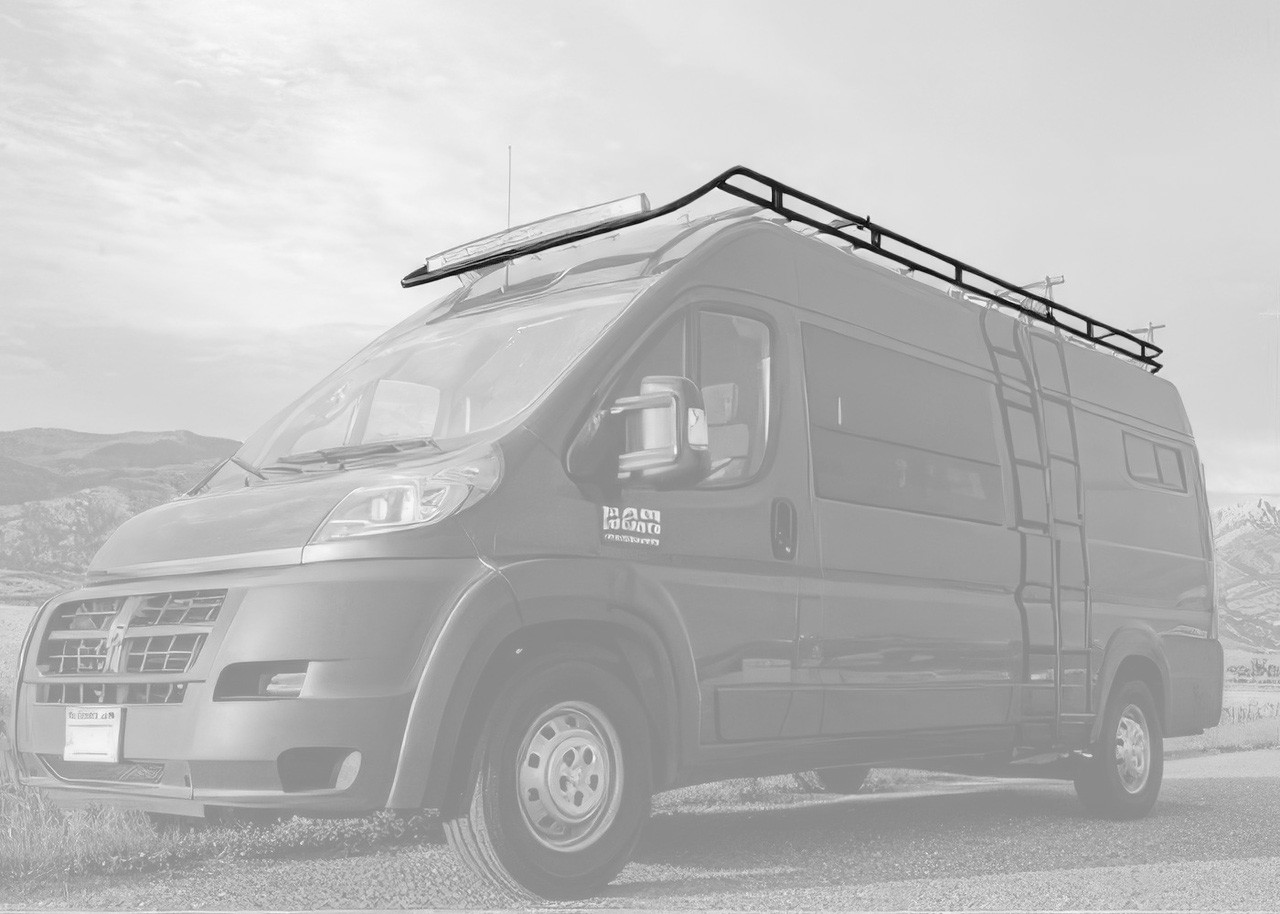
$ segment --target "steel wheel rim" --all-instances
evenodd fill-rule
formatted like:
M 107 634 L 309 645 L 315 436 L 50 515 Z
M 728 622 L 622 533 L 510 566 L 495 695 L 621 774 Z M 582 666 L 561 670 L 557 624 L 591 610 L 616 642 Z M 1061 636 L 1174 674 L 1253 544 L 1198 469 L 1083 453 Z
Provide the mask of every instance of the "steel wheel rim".
M 1122 710 L 1117 727 L 1115 742 L 1115 764 L 1122 788 L 1131 795 L 1140 793 L 1149 781 L 1152 754 L 1150 735 L 1146 718 L 1142 710 L 1134 704 L 1129 704 Z
M 615 820 L 620 804 L 623 769 L 620 743 L 615 729 L 601 709 L 584 702 L 560 702 L 539 715 L 525 733 L 517 760 L 517 787 L 524 821 L 533 837 L 546 848 L 559 851 L 579 851 L 596 842 Z

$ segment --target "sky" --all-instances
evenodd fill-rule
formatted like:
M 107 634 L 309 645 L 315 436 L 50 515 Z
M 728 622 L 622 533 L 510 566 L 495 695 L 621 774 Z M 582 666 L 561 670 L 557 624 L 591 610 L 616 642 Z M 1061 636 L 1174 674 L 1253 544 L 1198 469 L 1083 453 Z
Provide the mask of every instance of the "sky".
M 0 388 L 0 429 L 48 426 L 103 432 L 178 428 L 241 439 L 371 338 L 430 300 L 431 287 L 401 290 L 398 280 L 432 253 L 506 226 L 508 145 L 512 146 L 512 219 L 517 223 L 641 191 L 662 204 L 734 164 L 745 164 L 1019 283 L 1062 273 L 1057 300 L 1124 328 L 1160 324 L 1166 376 L 1181 389 L 1213 491 L 1280 492 L 1280 317 L 1280 251 L 1280 6 L 1270 2 L 836 3 L 705 2 L 448 4 L 425 2 L 0 2 Z

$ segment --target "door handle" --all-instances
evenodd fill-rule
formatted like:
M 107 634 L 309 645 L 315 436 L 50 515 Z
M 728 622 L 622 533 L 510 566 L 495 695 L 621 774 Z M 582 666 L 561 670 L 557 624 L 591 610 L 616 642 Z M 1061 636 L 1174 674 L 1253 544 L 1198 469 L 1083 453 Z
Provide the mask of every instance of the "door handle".
M 795 556 L 797 541 L 797 521 L 795 507 L 787 498 L 775 498 L 772 503 L 771 520 L 772 551 L 775 558 L 779 560 L 791 560 Z

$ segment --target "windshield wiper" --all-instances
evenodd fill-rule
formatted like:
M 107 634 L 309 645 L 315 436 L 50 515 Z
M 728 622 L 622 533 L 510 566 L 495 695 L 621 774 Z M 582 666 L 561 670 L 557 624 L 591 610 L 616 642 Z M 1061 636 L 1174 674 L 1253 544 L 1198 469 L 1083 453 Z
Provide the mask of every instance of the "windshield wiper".
M 234 455 L 228 458 L 229 462 L 246 471 L 260 479 L 268 478 L 258 469 Z
M 429 447 L 438 452 L 442 452 L 440 446 L 430 437 L 419 437 L 340 446 L 287 455 L 278 459 L 277 465 L 301 465 L 321 463 L 335 463 L 340 464 L 369 457 L 392 454 Z

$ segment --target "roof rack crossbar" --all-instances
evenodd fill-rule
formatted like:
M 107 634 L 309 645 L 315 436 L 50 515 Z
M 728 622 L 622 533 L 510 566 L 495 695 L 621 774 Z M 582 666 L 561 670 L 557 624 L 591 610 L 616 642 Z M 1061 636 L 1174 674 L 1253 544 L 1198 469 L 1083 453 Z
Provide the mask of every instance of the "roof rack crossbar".
M 661 207 L 581 229 L 570 234 L 538 239 L 496 252 L 481 259 L 433 272 L 424 267 L 405 276 L 401 285 L 408 287 L 474 270 L 583 239 L 609 233 L 672 213 L 718 189 L 781 215 L 786 220 L 806 225 L 862 250 L 971 293 L 999 308 L 1008 308 L 1143 365 L 1153 373 L 1160 371 L 1161 347 L 961 261 L 857 215 L 740 165 L 728 170 L 693 191 Z M 767 193 L 730 183 L 737 177 L 761 184 Z M 828 217 L 825 221 L 798 210 L 788 197 Z M 884 246 L 886 238 L 906 251 L 901 252 Z M 921 254 L 937 263 L 932 265 L 913 259 Z M 1022 301 L 1007 299 L 1010 294 Z

